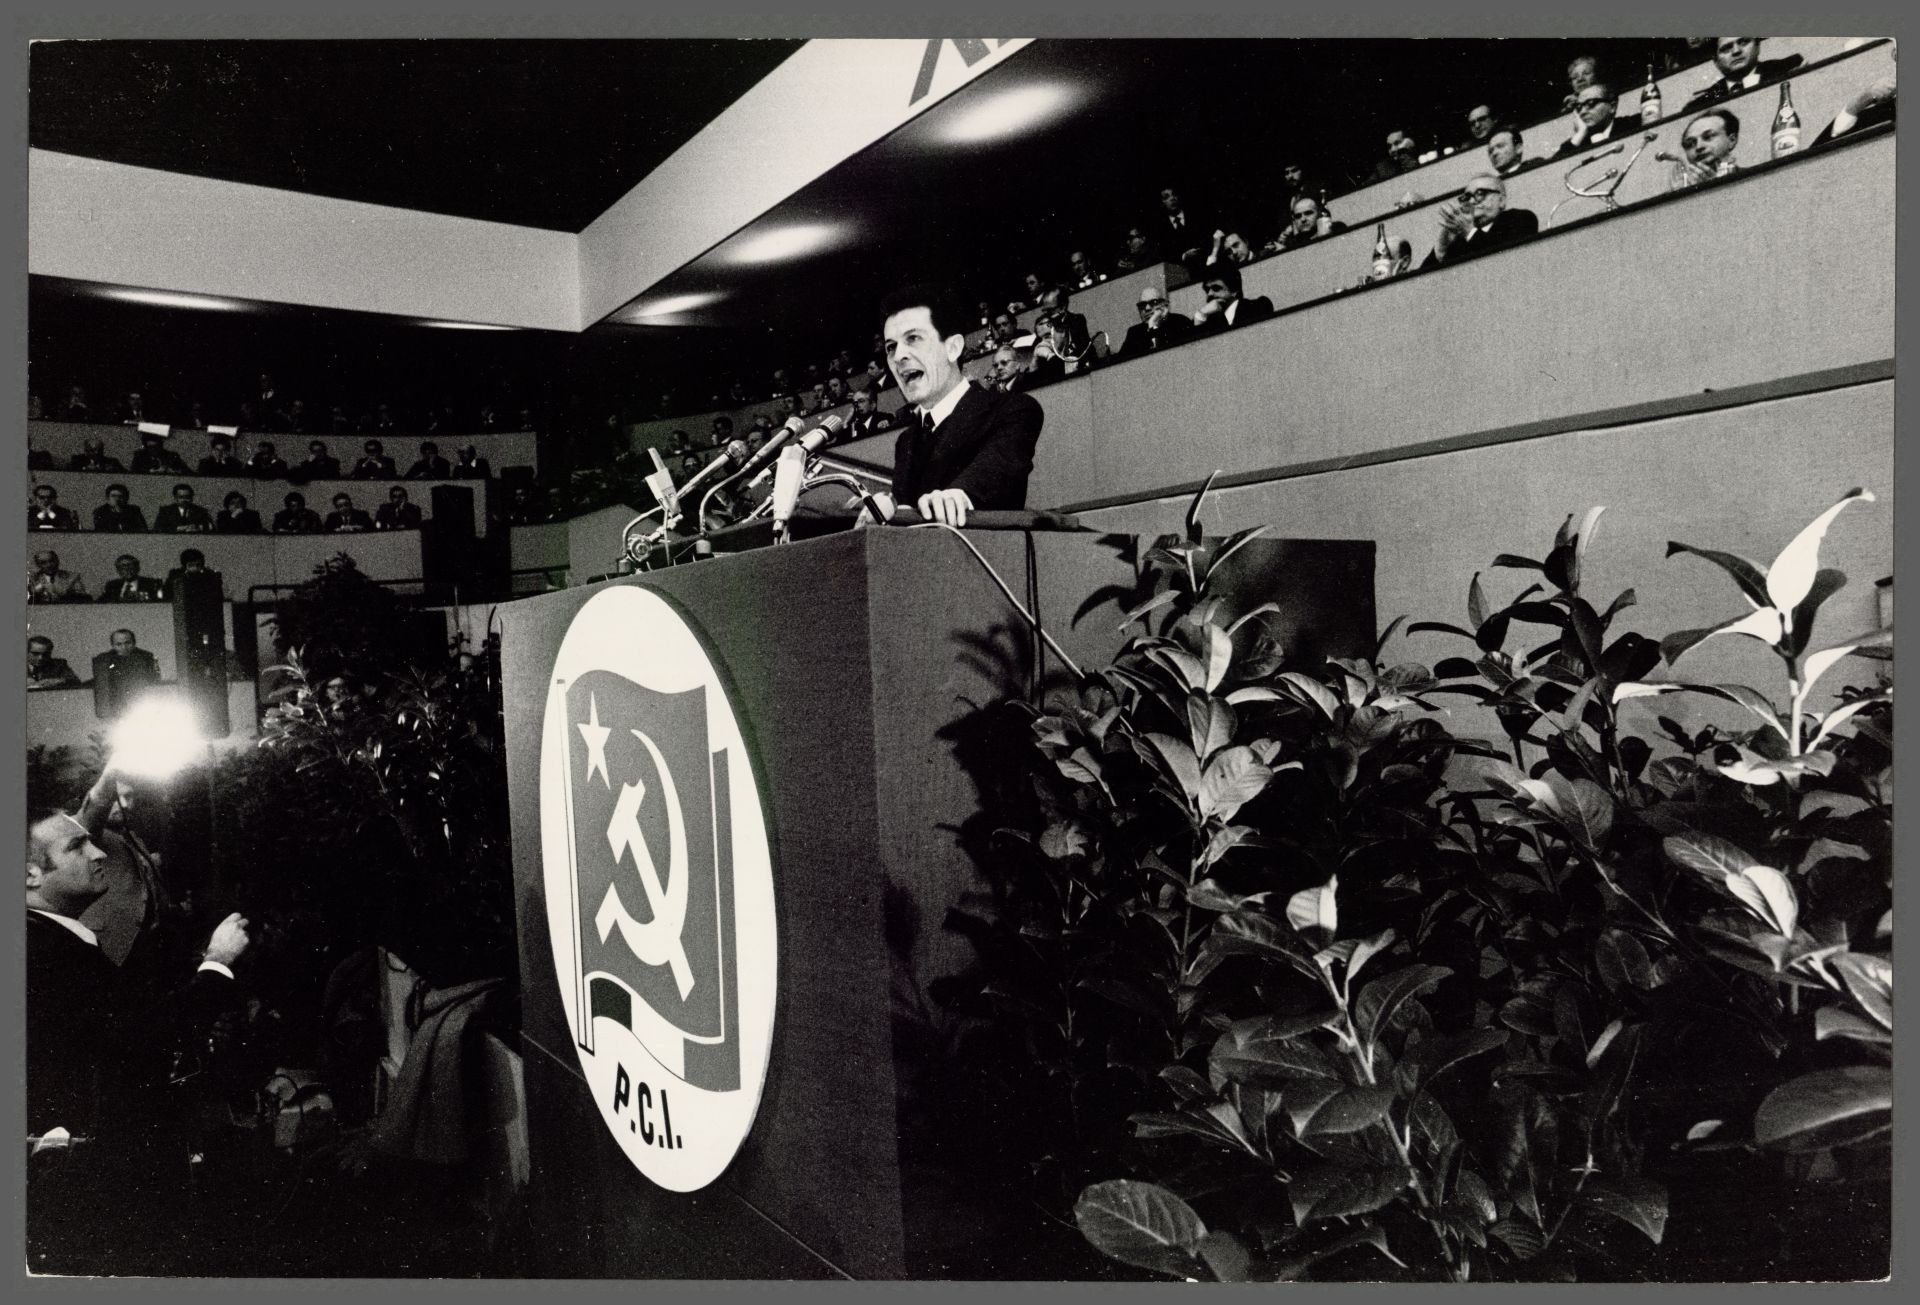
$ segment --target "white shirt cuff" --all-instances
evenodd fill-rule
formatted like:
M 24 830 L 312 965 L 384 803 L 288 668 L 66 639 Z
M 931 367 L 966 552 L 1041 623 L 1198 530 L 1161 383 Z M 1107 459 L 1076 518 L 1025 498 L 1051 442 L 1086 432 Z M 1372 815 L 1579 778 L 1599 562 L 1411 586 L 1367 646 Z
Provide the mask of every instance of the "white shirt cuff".
M 220 974 L 231 980 L 235 977 L 230 968 L 224 963 L 211 960 L 204 960 L 197 969 L 201 971 L 212 971 Z

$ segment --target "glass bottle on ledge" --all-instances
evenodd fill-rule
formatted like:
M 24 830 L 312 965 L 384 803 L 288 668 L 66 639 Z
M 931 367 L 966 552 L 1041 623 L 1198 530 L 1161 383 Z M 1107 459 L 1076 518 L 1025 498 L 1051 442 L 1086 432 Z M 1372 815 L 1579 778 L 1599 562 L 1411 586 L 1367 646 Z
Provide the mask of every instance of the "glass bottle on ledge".
M 1771 129 L 1771 156 L 1776 159 L 1799 151 L 1801 138 L 1801 121 L 1791 101 L 1790 82 L 1782 82 L 1778 106 Z
M 1647 84 L 1640 98 L 1639 115 L 1642 126 L 1648 126 L 1660 120 L 1663 115 L 1662 99 L 1653 63 L 1649 63 Z
M 1378 281 L 1388 279 L 1392 273 L 1394 258 L 1386 238 L 1384 221 L 1377 225 L 1375 245 L 1372 252 L 1370 281 Z
M 1333 226 L 1333 220 L 1329 211 L 1326 191 L 1322 189 L 1319 193 L 1319 210 L 1315 225 L 1315 237 L 1323 237 L 1331 233 Z

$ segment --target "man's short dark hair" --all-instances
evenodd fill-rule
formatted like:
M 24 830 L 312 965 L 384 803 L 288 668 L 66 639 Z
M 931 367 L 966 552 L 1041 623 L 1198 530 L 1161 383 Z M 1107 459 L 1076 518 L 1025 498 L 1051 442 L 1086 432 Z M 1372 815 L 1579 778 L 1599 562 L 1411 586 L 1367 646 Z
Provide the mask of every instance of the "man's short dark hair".
M 54 642 L 45 635 L 30 635 L 27 640 L 27 645 L 30 650 L 37 645 L 43 647 L 46 652 L 50 654 L 54 648 Z
M 286 495 L 284 502 L 287 508 L 301 507 L 305 507 L 305 500 L 303 495 L 297 492 L 291 492 Z
M 204 564 L 206 560 L 204 553 L 196 548 L 186 548 L 180 555 L 180 561 L 183 567 L 192 562 L 198 562 Z
M 940 283 L 922 282 L 901 287 L 884 297 L 879 305 L 883 322 L 899 313 L 918 307 L 927 307 L 936 336 L 943 340 L 953 335 L 964 335 L 969 316 L 950 287 Z
M 723 414 L 714 418 L 712 424 L 717 427 L 720 427 L 729 432 L 733 431 L 734 425 L 734 421 L 730 416 Z
M 1697 123 L 1702 120 L 1716 117 L 1722 120 L 1727 135 L 1731 138 L 1738 139 L 1740 132 L 1739 119 L 1730 110 L 1715 107 L 1705 110 L 1687 121 L 1682 130 L 1682 138 Z
M 123 628 L 112 630 L 109 636 L 110 644 L 112 639 L 120 635 L 126 635 L 132 641 L 137 642 L 137 638 L 131 629 Z
M 130 497 L 130 492 L 127 486 L 121 483 L 115 482 L 108 485 L 103 494 L 109 496 L 116 490 Z
M 135 555 L 129 554 L 122 554 L 115 558 L 114 566 L 118 567 L 122 562 L 132 562 L 137 567 L 139 564 L 139 560 Z
M 172 487 L 171 493 L 177 495 L 180 490 L 185 489 L 191 494 L 194 492 L 192 486 L 183 482 L 177 484 Z
M 1490 132 L 1488 138 L 1489 144 L 1495 136 L 1504 133 L 1511 135 L 1516 149 L 1522 148 L 1524 141 L 1520 127 L 1509 124 L 1498 124 Z
M 1220 263 L 1206 267 L 1203 281 L 1217 280 L 1227 285 L 1236 297 L 1240 297 L 1243 291 L 1241 274 L 1237 266 L 1230 263 Z

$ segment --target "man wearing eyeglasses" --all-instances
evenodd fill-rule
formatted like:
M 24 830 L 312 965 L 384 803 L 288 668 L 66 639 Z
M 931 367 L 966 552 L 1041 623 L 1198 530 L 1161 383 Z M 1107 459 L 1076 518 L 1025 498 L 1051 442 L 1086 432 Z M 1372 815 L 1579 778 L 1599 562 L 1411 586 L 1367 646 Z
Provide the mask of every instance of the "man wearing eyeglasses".
M 1538 218 L 1530 209 L 1508 209 L 1505 183 L 1498 177 L 1487 172 L 1473 177 L 1459 195 L 1439 208 L 1440 231 L 1436 245 L 1424 261 L 1422 267 L 1451 264 L 1478 257 L 1526 239 L 1538 232 Z
M 1556 158 L 1619 141 L 1631 134 L 1631 128 L 1616 118 L 1618 96 L 1605 82 L 1597 82 L 1577 92 L 1575 99 L 1576 124 L 1571 134 L 1556 151 Z
M 1796 54 L 1770 60 L 1760 59 L 1761 37 L 1717 37 L 1715 41 L 1714 63 L 1721 76 L 1692 96 L 1685 107 L 1691 110 L 1718 103 L 1734 95 L 1780 79 L 1797 69 L 1803 63 L 1803 57 Z
M 1121 358 L 1131 358 L 1155 351 L 1179 341 L 1192 333 L 1193 323 L 1190 318 L 1171 311 L 1167 294 L 1157 285 L 1148 285 L 1139 292 L 1136 308 L 1141 321 L 1129 327 L 1120 352 Z

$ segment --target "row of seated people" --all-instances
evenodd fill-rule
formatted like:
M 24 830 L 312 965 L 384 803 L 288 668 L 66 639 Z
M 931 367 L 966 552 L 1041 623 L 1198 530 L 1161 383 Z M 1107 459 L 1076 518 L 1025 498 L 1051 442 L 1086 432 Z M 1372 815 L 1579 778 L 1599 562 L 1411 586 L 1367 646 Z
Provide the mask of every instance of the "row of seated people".
M 1129 225 L 1111 266 L 1116 274 L 1172 263 L 1194 281 L 1221 264 L 1239 266 L 1296 249 L 1348 228 L 1332 215 L 1326 187 L 1316 184 L 1297 162 L 1280 167 L 1281 218 L 1275 227 L 1223 218 L 1187 204 L 1176 187 L 1160 187 L 1153 214 Z M 1531 159 L 1521 128 L 1503 120 L 1485 100 L 1468 109 L 1462 150 L 1485 149 L 1486 171 L 1503 180 L 1533 166 L 1619 140 L 1627 123 L 1614 119 L 1626 78 L 1603 80 L 1598 60 L 1582 54 L 1568 66 L 1568 93 L 1561 107 L 1576 116 L 1567 137 L 1537 147 Z M 863 363 L 853 349 L 841 348 L 822 364 L 774 370 L 769 386 L 736 379 L 711 401 L 737 408 L 769 398 L 794 399 L 801 416 L 831 408 L 851 397 L 855 382 L 887 383 L 882 342 L 875 336 Z M 1084 248 L 1075 248 L 1056 279 L 1030 270 L 1003 308 L 984 298 L 977 304 L 975 328 L 987 328 L 988 340 L 975 351 L 984 355 L 1032 331 L 1009 323 L 1032 308 L 1065 310 L 1069 294 L 1106 282 L 1110 276 Z M 1691 46 L 1711 46 L 1712 70 L 1686 100 L 1686 111 L 1698 111 L 1750 90 L 1777 82 L 1802 66 L 1801 55 L 1764 59 L 1761 37 L 1723 37 L 1692 41 Z M 1709 120 L 1672 169 L 1670 188 L 1679 189 L 1728 174 L 1727 156 L 1739 126 L 1728 119 Z M 1816 144 L 1893 118 L 1894 89 L 1890 81 L 1877 81 L 1858 90 L 1813 140 Z M 1360 184 L 1400 177 L 1439 156 L 1439 151 L 1424 151 L 1408 132 L 1396 130 L 1387 135 L 1387 155 Z M 1071 371 L 1076 360 L 1091 361 L 1072 314 L 1055 322 L 1063 338 L 1040 350 L 1043 359 L 1051 352 Z M 1402 208 L 1428 202 L 1409 190 L 1397 199 Z M 670 416 L 672 396 L 664 395 L 651 416 Z M 1657 104 L 1641 112 L 1657 115 Z
M 489 462 L 471 441 L 457 450 L 455 460 L 444 458 L 436 441 L 421 442 L 418 456 L 403 475 L 378 438 L 364 441 L 362 456 L 347 469 L 324 442 L 316 439 L 308 443 L 306 459 L 290 464 L 280 457 L 273 441 L 257 441 L 247 458 L 236 453 L 232 437 L 218 433 L 207 438 L 207 451 L 192 468 L 168 435 L 146 430 L 141 435 L 141 448 L 133 454 L 129 466 L 108 452 L 102 439 L 86 440 L 81 453 L 69 457 L 65 471 L 134 474 L 220 476 L 257 479 L 286 479 L 297 483 L 332 479 L 394 480 L 488 479 L 492 474 Z M 57 459 L 44 450 L 32 450 L 29 456 L 29 470 L 58 470 Z
M 262 373 L 244 399 L 210 406 L 197 398 L 178 403 L 156 402 L 139 389 L 128 390 L 117 403 L 91 404 L 85 384 L 70 384 L 63 402 L 47 402 L 36 392 L 29 392 L 29 419 L 90 423 L 105 422 L 134 425 L 144 422 L 168 423 L 181 430 L 205 430 L 211 425 L 234 425 L 251 432 L 283 434 L 331 434 L 335 435 L 414 432 L 447 436 L 535 429 L 535 415 L 530 407 L 484 401 L 407 410 L 382 400 L 372 403 L 333 403 L 326 415 L 278 387 L 270 373 Z
M 109 649 L 91 656 L 91 675 L 83 680 L 65 658 L 56 655 L 56 642 L 43 634 L 30 635 L 27 641 L 26 688 L 30 691 L 88 687 L 105 682 L 115 691 L 110 695 L 115 700 L 129 698 L 142 689 L 161 683 L 161 676 L 153 654 L 139 646 L 136 634 L 132 630 L 116 629 L 109 634 Z
M 424 513 L 403 485 L 392 485 L 372 515 L 355 505 L 349 492 L 335 492 L 326 518 L 307 506 L 305 496 L 296 490 L 285 495 L 282 508 L 267 525 L 240 490 L 229 491 L 217 513 L 196 502 L 193 485 L 181 483 L 172 486 L 171 500 L 158 508 L 150 523 L 143 509 L 130 501 L 128 486 L 116 483 L 105 488 L 105 501 L 92 509 L 92 530 L 97 532 L 182 534 L 349 533 L 372 530 L 412 530 L 421 528 Z M 78 513 L 60 503 L 56 486 L 44 483 L 35 486 L 26 514 L 29 531 L 77 531 L 82 528 Z
M 85 602 L 170 602 L 182 575 L 205 573 L 209 569 L 205 554 L 195 547 L 180 552 L 177 565 L 170 570 L 165 580 L 142 574 L 141 560 L 130 552 L 115 559 L 115 578 L 102 584 L 99 595 L 92 595 L 83 577 L 64 567 L 56 550 L 40 549 L 33 554 L 27 575 L 26 600 L 30 605 Z

